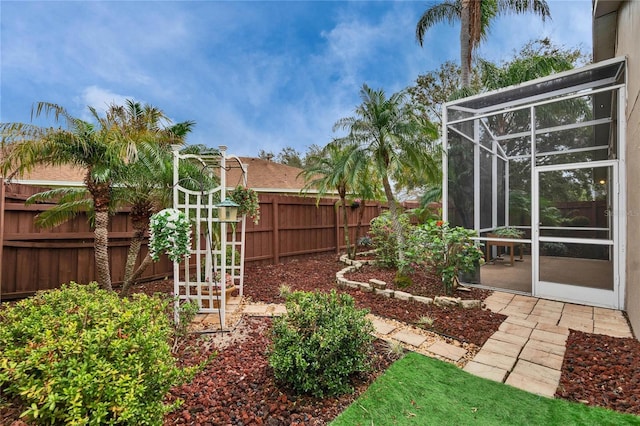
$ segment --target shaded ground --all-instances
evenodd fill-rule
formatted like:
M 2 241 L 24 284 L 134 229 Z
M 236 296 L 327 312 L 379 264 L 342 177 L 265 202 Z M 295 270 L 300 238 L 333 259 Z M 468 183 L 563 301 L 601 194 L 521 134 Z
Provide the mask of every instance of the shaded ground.
M 213 335 L 191 335 L 180 347 L 177 355 L 183 365 L 192 365 L 214 354 L 218 354 L 191 383 L 173 389 L 168 400 L 185 399 L 183 406 L 165 417 L 164 425 L 185 424 L 217 425 L 221 424 L 244 425 L 256 424 L 279 425 L 326 425 L 364 390 L 392 361 L 385 344 L 377 341 L 372 358 L 374 367 L 370 375 L 353 378 L 356 394 L 322 400 L 306 397 L 296 397 L 274 382 L 267 361 L 269 319 L 247 318 L 240 323 L 235 341 L 224 345 Z M 640 361 L 640 342 L 633 339 L 621 339 L 572 331 L 568 341 L 561 382 L 556 396 L 640 415 L 640 372 L 637 367 Z M 433 330 L 480 346 L 494 332 L 505 317 L 488 311 L 442 308 L 415 303 L 410 303 L 349 289 L 343 291 L 353 295 L 359 306 L 368 308 L 377 315 L 415 324 L 424 316 L 433 319 Z M 283 303 L 284 299 L 279 294 L 281 285 L 288 285 L 292 290 L 329 291 L 335 288 L 335 272 L 345 267 L 334 255 L 324 255 L 279 265 L 257 266 L 246 268 L 245 295 L 255 302 Z M 428 276 L 414 277 L 414 288 L 402 289 L 431 297 L 442 294 L 439 282 Z M 19 405 L 0 403 L 0 425 L 11 425 L 20 413 Z M 173 291 L 172 281 L 166 280 L 145 284 L 134 289 L 150 294 L 158 291 L 167 294 Z M 467 298 L 484 298 L 489 293 L 483 290 L 475 290 L 469 294 L 458 292 L 456 296 Z M 366 268 L 362 273 L 381 274 L 376 277 L 389 282 L 387 272 Z

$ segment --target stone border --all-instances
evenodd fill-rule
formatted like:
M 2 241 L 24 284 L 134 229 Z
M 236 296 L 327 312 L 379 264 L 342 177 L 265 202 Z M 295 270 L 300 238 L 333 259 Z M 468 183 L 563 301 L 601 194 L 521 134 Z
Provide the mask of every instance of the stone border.
M 387 289 L 384 281 L 370 278 L 369 283 L 348 280 L 343 276 L 347 273 L 356 271 L 366 264 L 375 264 L 375 260 L 352 260 L 345 254 L 340 257 L 340 261 L 348 265 L 336 273 L 336 285 L 343 288 L 348 287 L 359 289 L 365 292 L 369 292 L 382 295 L 389 298 L 394 298 L 405 301 L 414 301 L 426 304 L 435 304 L 436 306 L 453 307 L 457 306 L 465 309 L 482 308 L 482 300 L 465 300 L 458 298 L 443 296 L 438 296 L 432 298 L 414 295 L 406 292 L 395 290 Z M 375 251 L 360 253 L 367 254 L 375 252 Z

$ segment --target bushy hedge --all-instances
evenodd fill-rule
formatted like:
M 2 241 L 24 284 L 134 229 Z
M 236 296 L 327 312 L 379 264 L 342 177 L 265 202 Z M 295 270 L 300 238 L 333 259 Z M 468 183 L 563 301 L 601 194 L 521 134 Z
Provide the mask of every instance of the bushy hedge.
M 274 321 L 272 333 L 273 344 L 269 357 L 269 362 L 273 369 L 276 379 L 288 385 L 296 392 L 310 394 L 320 397 L 327 395 L 335 395 L 351 391 L 350 378 L 353 374 L 367 370 L 373 330 L 372 324 L 366 317 L 367 311 L 356 309 L 354 300 L 351 296 L 333 291 L 329 294 L 319 293 L 296 292 L 288 294 L 286 304 L 288 313 Z
M 185 374 L 177 368 L 168 343 L 173 329 L 166 314 L 167 301 L 136 294 L 132 299 L 120 299 L 115 293 L 102 290 L 95 284 L 85 285 L 72 283 L 57 290 L 43 292 L 0 311 L 0 386 L 7 394 L 20 397 L 28 408 L 24 415 L 42 424 L 66 424 L 85 425 L 111 424 L 160 425 L 165 412 L 170 408 L 163 404 L 163 399 L 172 385 L 184 379 Z

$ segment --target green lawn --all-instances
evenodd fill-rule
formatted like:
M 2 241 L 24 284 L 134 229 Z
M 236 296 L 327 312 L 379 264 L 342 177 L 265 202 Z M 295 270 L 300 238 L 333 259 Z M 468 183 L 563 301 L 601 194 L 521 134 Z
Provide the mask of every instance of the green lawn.
M 640 417 L 622 414 L 601 408 L 595 408 L 562 400 L 545 398 L 499 383 L 483 379 L 469 374 L 450 364 L 414 353 L 409 353 L 402 359 L 393 364 L 371 387 L 330 425 L 334 426 L 379 425 L 510 425 L 640 425 Z

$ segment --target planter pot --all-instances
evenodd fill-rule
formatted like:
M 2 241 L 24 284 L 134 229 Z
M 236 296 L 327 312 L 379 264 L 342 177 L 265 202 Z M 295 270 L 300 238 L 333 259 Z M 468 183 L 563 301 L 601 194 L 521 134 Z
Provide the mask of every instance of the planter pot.
M 460 273 L 458 279 L 460 283 L 475 284 L 481 284 L 480 269 L 480 262 L 476 261 L 474 264 L 474 270 L 470 272 Z
M 212 309 L 220 309 L 220 303 L 221 295 L 220 290 L 213 290 L 213 304 Z M 227 303 L 232 295 L 236 292 L 237 288 L 234 284 L 225 288 L 225 299 Z M 202 309 L 210 309 L 210 300 L 206 299 L 202 299 Z M 204 296 L 209 296 L 209 288 L 202 288 L 201 294 Z

